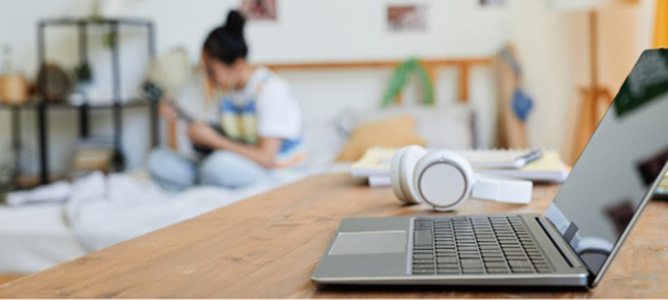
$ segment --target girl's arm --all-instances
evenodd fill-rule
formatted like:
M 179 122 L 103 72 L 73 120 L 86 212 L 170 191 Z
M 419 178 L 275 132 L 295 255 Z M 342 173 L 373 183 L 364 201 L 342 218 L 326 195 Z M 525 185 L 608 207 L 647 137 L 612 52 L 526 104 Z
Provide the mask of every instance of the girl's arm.
M 221 135 L 208 125 L 203 123 L 192 123 L 188 129 L 188 135 L 192 142 L 199 145 L 204 145 L 214 149 L 232 151 L 258 163 L 267 168 L 273 167 L 275 162 L 275 158 L 280 148 L 282 140 L 279 138 L 260 138 L 258 144 L 254 146 L 244 145 L 230 140 Z

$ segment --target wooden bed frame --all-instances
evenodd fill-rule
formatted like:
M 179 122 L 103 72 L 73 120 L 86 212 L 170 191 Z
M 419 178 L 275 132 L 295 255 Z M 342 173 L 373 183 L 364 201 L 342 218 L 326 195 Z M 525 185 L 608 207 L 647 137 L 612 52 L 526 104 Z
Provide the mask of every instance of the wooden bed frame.
M 470 57 L 468 58 L 436 59 L 428 59 L 420 60 L 420 64 L 424 67 L 428 74 L 433 85 L 438 81 L 437 71 L 442 68 L 447 67 L 452 67 L 457 68 L 458 72 L 457 76 L 458 84 L 457 98 L 460 103 L 465 103 L 469 100 L 470 78 L 470 69 L 477 66 L 491 66 L 493 61 L 493 57 Z M 350 61 L 328 62 L 279 63 L 258 63 L 276 72 L 287 71 L 301 71 L 355 69 L 393 69 L 403 61 L 397 60 L 387 60 L 383 61 Z M 168 122 L 168 144 L 170 148 L 177 149 L 177 131 L 175 122 Z M 397 97 L 397 102 L 401 102 L 401 97 Z M 207 86 L 207 91 L 211 91 Z

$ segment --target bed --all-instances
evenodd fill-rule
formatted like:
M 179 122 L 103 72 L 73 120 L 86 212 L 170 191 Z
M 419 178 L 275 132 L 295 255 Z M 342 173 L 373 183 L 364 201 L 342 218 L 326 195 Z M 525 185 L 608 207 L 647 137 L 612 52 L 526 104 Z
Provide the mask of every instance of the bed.
M 82 246 L 77 238 L 65 222 L 62 205 L 47 204 L 27 207 L 14 207 L 0 206 L 0 258 L 0 274 L 26 274 L 38 271 L 68 260 L 78 257 L 87 253 L 86 249 Z

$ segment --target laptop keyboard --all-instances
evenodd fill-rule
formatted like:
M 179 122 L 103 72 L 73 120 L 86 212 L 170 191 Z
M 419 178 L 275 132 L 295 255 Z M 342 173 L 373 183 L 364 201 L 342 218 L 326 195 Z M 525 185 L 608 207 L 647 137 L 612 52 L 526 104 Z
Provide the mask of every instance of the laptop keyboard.
M 412 267 L 412 273 L 416 275 L 449 274 L 493 274 L 516 273 L 550 273 L 552 269 L 519 216 L 462 216 L 460 217 L 419 217 L 414 219 L 414 225 Z

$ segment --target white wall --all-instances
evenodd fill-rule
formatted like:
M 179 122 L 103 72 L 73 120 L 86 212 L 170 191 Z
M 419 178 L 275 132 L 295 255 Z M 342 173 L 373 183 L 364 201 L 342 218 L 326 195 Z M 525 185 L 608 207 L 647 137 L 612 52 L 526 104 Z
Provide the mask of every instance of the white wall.
M 518 55 L 523 64 L 523 85 L 527 92 L 534 97 L 535 103 L 534 111 L 528 123 L 530 145 L 561 150 L 562 155 L 566 154 L 564 143 L 567 142 L 566 132 L 571 129 L 572 122 L 567 122 L 570 109 L 577 99 L 577 85 L 582 77 L 588 74 L 582 67 L 586 64 L 587 52 L 583 46 L 586 39 L 586 15 L 581 12 L 564 12 L 554 9 L 544 1 L 531 1 L 515 0 L 510 11 L 511 39 L 517 48 Z
M 531 143 L 535 146 L 556 148 L 565 153 L 572 128 L 570 117 L 577 96 L 575 85 L 585 81 L 586 49 L 586 19 L 584 13 L 561 13 L 550 8 L 546 0 L 509 0 L 505 6 L 480 8 L 475 0 L 419 0 L 429 6 L 428 30 L 424 33 L 391 34 L 385 31 L 384 10 L 386 3 L 409 3 L 413 0 L 278 0 L 279 22 L 250 23 L 246 32 L 251 48 L 251 59 L 256 62 L 277 62 L 388 59 L 399 59 L 414 55 L 425 57 L 443 57 L 489 55 L 509 40 L 516 45 L 525 73 L 524 87 L 536 100 L 534 113 L 529 121 Z M 197 0 L 189 1 L 167 0 L 122 0 L 127 5 L 123 15 L 150 18 L 156 24 L 158 52 L 163 52 L 177 46 L 185 46 L 195 61 L 198 57 L 202 41 L 208 31 L 223 21 L 226 11 L 238 4 L 238 0 Z M 313 111 L 307 118 L 315 119 L 321 113 L 348 106 L 364 109 L 376 106 L 389 77 L 389 71 L 365 71 L 286 72 L 282 74 L 290 81 L 305 110 Z M 37 68 L 36 55 L 36 24 L 40 18 L 81 15 L 90 9 L 91 0 L 24 0 L 0 3 L 0 44 L 10 44 L 15 48 L 15 63 L 32 78 Z M 68 163 L 71 144 L 76 135 L 75 113 L 54 111 L 51 116 L 52 165 L 56 171 L 63 171 Z M 474 69 L 471 97 L 475 106 L 481 109 L 482 126 L 487 133 L 479 138 L 482 146 L 492 143 L 494 91 L 490 85 L 491 74 L 487 69 Z M 141 78 L 146 61 L 144 44 L 139 31 L 122 35 L 124 66 L 124 95 L 132 94 Z M 125 137 L 126 150 L 131 168 L 140 166 L 148 148 L 147 120 L 142 110 L 128 110 L 125 127 L 132 128 Z M 76 63 L 74 36 L 63 30 L 49 31 L 53 59 L 68 67 Z M 98 85 L 91 93 L 103 96 L 110 92 L 104 88 L 108 78 L 108 50 L 102 45 L 100 33 L 93 32 L 90 39 L 96 43 L 92 56 Z M 456 93 L 455 70 L 443 69 L 437 88 L 437 101 L 441 104 L 453 103 Z M 36 172 L 35 130 L 31 113 L 23 116 L 27 162 L 25 166 L 29 172 Z M 8 149 L 8 115 L 0 112 L 0 152 Z M 96 132 L 111 132 L 109 118 L 99 115 Z M 645 25 L 639 25 L 631 34 L 642 31 Z M 642 1 L 643 12 L 650 7 Z

